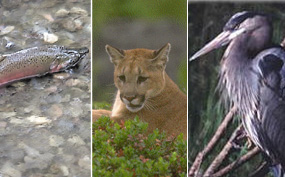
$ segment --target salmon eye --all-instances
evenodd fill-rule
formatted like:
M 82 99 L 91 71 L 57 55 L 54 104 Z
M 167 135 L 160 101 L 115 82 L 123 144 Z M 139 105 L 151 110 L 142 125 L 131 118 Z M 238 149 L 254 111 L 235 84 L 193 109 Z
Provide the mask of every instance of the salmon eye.
M 125 79 L 125 75 L 121 75 L 117 77 L 123 82 L 125 82 L 126 78 Z
M 142 84 L 141 83 L 146 81 L 148 78 L 148 77 L 139 76 L 138 78 L 138 82 L 137 80 L 138 84 Z

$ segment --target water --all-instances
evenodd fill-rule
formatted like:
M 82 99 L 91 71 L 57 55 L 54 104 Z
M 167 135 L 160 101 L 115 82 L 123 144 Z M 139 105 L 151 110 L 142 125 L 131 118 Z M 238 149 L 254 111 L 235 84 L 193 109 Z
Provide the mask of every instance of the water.
M 53 74 L 17 82 L 0 90 L 0 176 L 10 176 L 14 177 L 23 176 L 32 177 L 39 176 L 90 176 L 90 145 L 90 106 L 90 53 L 83 60 L 72 72 Z M 2 0 L 2 5 L 0 8 L 0 54 L 12 53 L 21 49 L 48 44 L 64 45 L 68 47 L 88 47 L 90 50 L 90 34 L 91 30 L 90 17 L 90 1 L 74 0 L 59 1 L 51 0 Z

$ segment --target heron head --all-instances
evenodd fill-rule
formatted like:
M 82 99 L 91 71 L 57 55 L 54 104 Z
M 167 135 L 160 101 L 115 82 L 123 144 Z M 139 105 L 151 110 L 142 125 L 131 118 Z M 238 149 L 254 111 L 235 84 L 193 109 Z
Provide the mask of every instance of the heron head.
M 247 38 L 248 43 L 257 43 L 251 46 L 262 45 L 268 42 L 268 40 L 271 40 L 271 24 L 267 17 L 263 14 L 245 11 L 237 13 L 231 17 L 225 25 L 222 32 L 216 37 L 211 41 L 208 43 L 191 57 L 190 60 L 191 61 L 215 49 L 219 48 L 228 44 L 235 39 L 239 37 L 244 34 L 250 35 L 251 38 Z M 258 41 L 258 37 L 262 37 L 262 41 Z M 260 36 L 260 34 L 266 34 L 270 34 L 265 36 Z

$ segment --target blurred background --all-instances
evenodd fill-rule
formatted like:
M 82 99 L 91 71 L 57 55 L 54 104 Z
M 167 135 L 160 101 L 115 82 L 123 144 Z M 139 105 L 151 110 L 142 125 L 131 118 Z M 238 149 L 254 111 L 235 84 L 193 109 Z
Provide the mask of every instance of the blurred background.
M 102 0 L 93 0 L 93 5 L 92 10 L 93 16 L 92 21 L 93 19 L 93 47 L 92 51 L 93 55 L 93 74 L 93 102 L 108 103 L 112 104 L 116 90 L 116 89 L 113 83 L 113 65 L 110 61 L 105 49 L 105 45 L 108 44 L 120 49 L 130 49 L 139 48 L 158 49 L 167 43 L 171 43 L 170 59 L 165 70 L 168 74 L 179 86 L 186 94 L 187 86 L 187 1 L 185 0 L 174 1 L 170 0 L 159 1 L 147 0 L 139 0 L 135 1 L 119 0 L 108 1 Z M 92 108 L 95 108 L 94 103 Z
M 189 109 L 189 117 L 188 121 L 189 127 L 189 147 L 188 151 L 189 159 L 189 165 L 191 166 L 197 153 L 202 150 L 209 141 L 224 117 L 227 111 L 224 109 L 224 105 L 219 100 L 219 94 L 215 91 L 218 80 L 219 62 L 225 50 L 225 48 L 213 51 L 206 55 L 194 61 L 189 63 L 188 80 L 189 93 L 188 97 Z M 193 3 L 189 2 L 188 7 L 188 39 L 189 41 L 188 45 L 189 57 L 192 55 L 221 32 L 223 27 L 232 15 L 240 11 L 254 11 L 267 13 L 272 16 L 274 28 L 273 39 L 275 43 L 280 44 L 285 36 L 284 32 L 285 26 L 284 20 L 285 14 L 284 10 L 285 4 L 275 3 L 221 3 L 215 2 L 209 3 Z M 262 160 L 262 156 L 257 156 L 251 161 L 247 163 L 230 175 L 231 177 L 238 176 L 248 176 L 258 165 Z M 214 156 L 221 150 L 227 139 L 224 138 L 214 150 L 204 163 L 202 167 L 203 170 L 212 161 Z M 231 162 L 245 152 L 234 152 L 228 159 L 227 163 Z M 239 120 L 236 118 L 230 128 L 230 130 L 224 137 L 229 137 L 233 129 L 239 124 Z

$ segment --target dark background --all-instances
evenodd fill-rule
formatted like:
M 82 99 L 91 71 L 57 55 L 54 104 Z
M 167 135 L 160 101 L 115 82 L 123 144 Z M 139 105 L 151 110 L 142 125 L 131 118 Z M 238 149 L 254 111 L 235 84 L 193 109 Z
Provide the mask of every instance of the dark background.
M 193 163 L 194 159 L 198 152 L 202 150 L 209 141 L 213 134 L 216 130 L 228 110 L 219 100 L 219 94 L 215 91 L 218 80 L 219 62 L 225 50 L 225 46 L 224 48 L 213 51 L 202 57 L 192 62 L 188 62 L 188 86 L 189 92 L 188 96 L 189 116 L 188 122 L 189 126 L 189 147 L 188 151 L 189 159 L 189 167 Z M 273 41 L 278 44 L 282 41 L 285 36 L 284 32 L 285 22 L 284 24 L 285 14 L 285 4 L 281 3 L 243 3 L 239 2 L 233 3 L 203 2 L 205 3 L 188 3 L 188 44 L 189 58 L 211 40 L 221 32 L 223 27 L 230 17 L 237 12 L 244 11 L 253 11 L 266 13 L 272 16 L 274 28 L 273 37 Z M 228 176 L 247 176 L 262 162 L 263 158 L 258 156 L 241 167 Z M 202 171 L 212 161 L 215 155 L 219 152 L 234 128 L 240 123 L 238 118 L 236 118 L 230 128 L 230 132 L 227 133 L 222 141 L 214 150 L 206 160 L 202 167 Z M 228 159 L 227 163 L 231 162 L 245 152 L 234 152 Z

